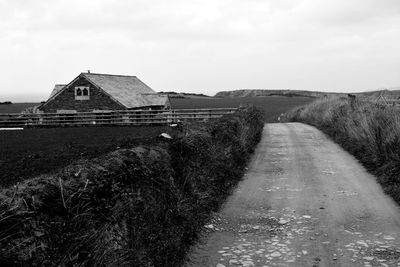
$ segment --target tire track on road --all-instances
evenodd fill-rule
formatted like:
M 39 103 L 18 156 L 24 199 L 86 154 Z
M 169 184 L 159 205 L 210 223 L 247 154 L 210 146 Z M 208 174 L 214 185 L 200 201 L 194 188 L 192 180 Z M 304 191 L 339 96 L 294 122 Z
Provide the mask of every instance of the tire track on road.
M 373 266 L 400 266 L 400 214 L 398 206 L 385 195 L 373 177 L 351 156 L 314 127 L 298 123 L 265 124 L 263 137 L 254 154 L 244 178 L 219 212 L 215 214 L 207 226 L 203 237 L 190 253 L 186 266 Z

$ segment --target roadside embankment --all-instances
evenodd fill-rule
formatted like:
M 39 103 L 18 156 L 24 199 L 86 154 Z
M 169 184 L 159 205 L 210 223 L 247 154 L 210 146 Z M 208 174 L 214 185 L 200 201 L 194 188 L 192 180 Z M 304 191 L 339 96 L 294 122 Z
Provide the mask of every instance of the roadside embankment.
M 357 158 L 369 171 L 378 177 L 378 181 L 382 186 L 386 193 L 392 196 L 396 202 L 400 203 L 400 111 L 394 107 L 383 106 L 369 101 L 354 101 L 336 98 L 337 99 L 321 99 L 285 114 L 284 121 L 292 121 L 303 122 L 317 127 Z
M 212 211 L 217 209 L 235 184 L 239 181 L 250 155 L 260 139 L 264 121 L 259 111 L 251 107 L 247 107 L 217 121 L 192 126 L 172 141 L 118 150 L 93 160 L 81 160 L 52 175 L 43 176 L 25 181 L 17 186 L 5 189 L 0 192 L 0 265 L 51 266 L 176 266 L 181 263 L 188 248 L 196 239 L 199 232 Z

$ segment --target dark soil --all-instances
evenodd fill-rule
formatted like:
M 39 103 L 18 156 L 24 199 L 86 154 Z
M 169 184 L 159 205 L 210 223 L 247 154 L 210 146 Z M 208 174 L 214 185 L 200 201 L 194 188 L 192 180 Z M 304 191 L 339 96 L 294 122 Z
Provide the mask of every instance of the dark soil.
M 60 168 L 64 167 L 79 159 L 97 157 L 102 154 L 112 151 L 118 148 L 127 148 L 138 144 L 151 143 L 161 132 L 171 132 L 170 127 L 157 126 L 152 127 L 97 127 L 67 128 L 42 128 L 26 129 L 22 131 L 0 131 L 0 186 L 5 187 L 14 184 L 27 178 L 56 171 Z

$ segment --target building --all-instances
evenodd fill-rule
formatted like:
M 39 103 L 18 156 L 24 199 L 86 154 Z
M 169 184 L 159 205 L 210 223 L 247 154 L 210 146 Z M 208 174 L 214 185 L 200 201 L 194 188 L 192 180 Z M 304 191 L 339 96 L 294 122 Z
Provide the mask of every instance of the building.
M 87 112 L 121 110 L 132 110 L 136 109 L 155 110 L 170 109 L 170 103 L 167 96 L 158 94 L 135 76 L 112 75 L 106 74 L 98 74 L 87 72 L 89 73 L 82 73 L 67 85 L 56 85 L 47 101 L 38 107 L 40 112 L 49 113 L 64 113 Z

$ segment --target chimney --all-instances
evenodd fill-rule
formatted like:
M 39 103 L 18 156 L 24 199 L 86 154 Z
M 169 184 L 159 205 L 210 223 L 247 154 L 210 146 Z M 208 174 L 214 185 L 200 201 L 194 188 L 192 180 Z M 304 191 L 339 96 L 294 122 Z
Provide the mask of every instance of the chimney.
M 90 70 L 87 70 L 87 73 L 90 73 Z

